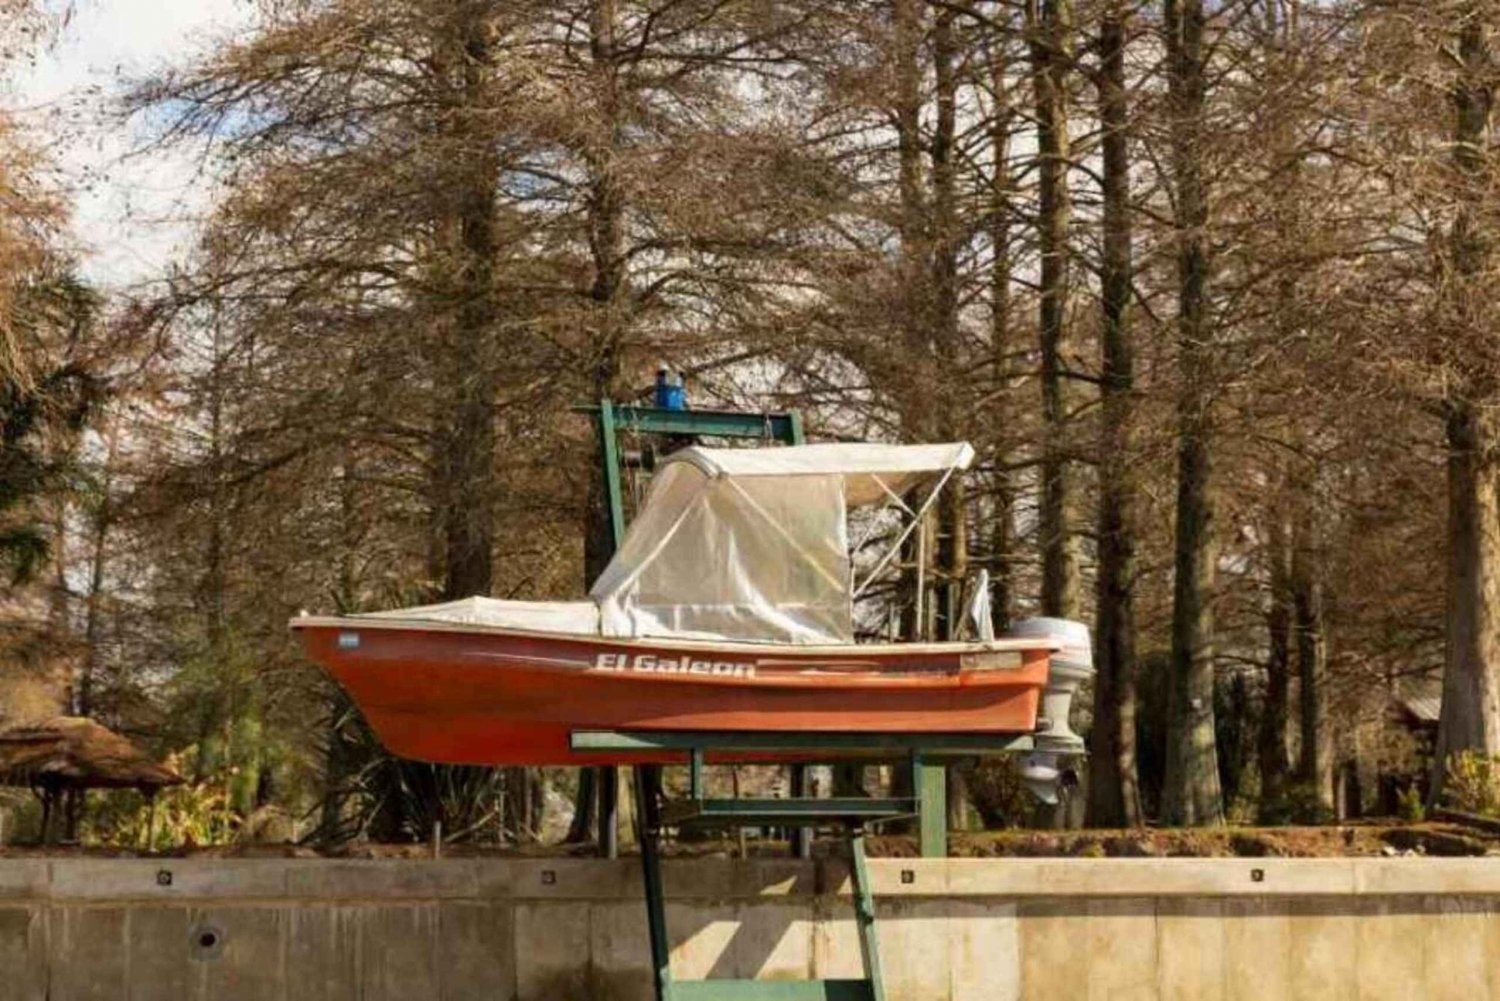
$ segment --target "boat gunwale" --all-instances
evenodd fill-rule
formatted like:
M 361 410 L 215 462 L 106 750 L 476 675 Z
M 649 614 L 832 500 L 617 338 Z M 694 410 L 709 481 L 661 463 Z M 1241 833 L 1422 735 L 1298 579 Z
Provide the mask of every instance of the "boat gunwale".
M 355 630 L 374 629 L 447 633 L 477 633 L 494 636 L 515 636 L 523 638 L 655 648 L 764 654 L 769 651 L 796 656 L 846 656 L 854 652 L 871 656 L 951 654 L 1041 650 L 1051 653 L 1066 649 L 1060 641 L 1045 638 L 1009 637 L 986 641 L 955 641 L 891 643 L 802 644 L 665 637 L 618 637 L 592 633 L 560 632 L 476 623 L 443 622 L 431 620 L 392 618 L 366 618 L 310 615 L 295 617 L 288 622 L 291 629 L 325 628 Z

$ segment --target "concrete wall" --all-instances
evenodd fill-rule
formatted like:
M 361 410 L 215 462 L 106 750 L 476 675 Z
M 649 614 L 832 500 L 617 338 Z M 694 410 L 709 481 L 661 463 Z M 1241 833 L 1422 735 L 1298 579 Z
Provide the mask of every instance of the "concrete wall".
M 649 999 L 646 934 L 635 861 L 0 860 L 0 1001 L 297 1001 Z M 881 909 L 880 933 L 890 1001 L 977 1001 L 1105 999 L 1500 999 L 1500 859 L 1391 859 L 1345 860 L 874 860 L 871 867 Z M 854 976 L 859 963 L 844 872 L 837 864 L 695 860 L 665 866 L 676 976 Z

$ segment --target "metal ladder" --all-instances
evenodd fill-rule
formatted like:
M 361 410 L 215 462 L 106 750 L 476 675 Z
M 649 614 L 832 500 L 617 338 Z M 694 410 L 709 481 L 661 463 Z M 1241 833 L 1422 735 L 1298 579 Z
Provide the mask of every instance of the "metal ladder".
M 864 847 L 867 827 L 916 815 L 924 804 L 931 808 L 935 797 L 924 787 L 942 779 L 942 768 L 932 761 L 962 755 L 1023 752 L 1033 748 L 1030 736 L 971 734 L 911 734 L 664 731 L 575 731 L 571 736 L 572 750 L 595 752 L 666 752 L 683 754 L 690 773 L 688 797 L 664 802 L 660 796 L 661 765 L 636 765 L 634 771 L 636 806 L 641 828 L 640 851 L 656 1001 L 884 1001 L 874 904 Z M 672 980 L 658 840 L 665 828 L 727 828 L 769 826 L 808 828 L 839 824 L 846 833 L 856 922 L 864 972 L 860 979 L 788 980 L 723 979 L 676 981 Z M 877 760 L 899 754 L 909 757 L 912 769 L 912 795 L 896 797 L 788 798 L 708 797 L 704 782 L 704 766 L 709 755 L 764 751 L 776 755 L 805 754 L 821 762 L 852 758 Z

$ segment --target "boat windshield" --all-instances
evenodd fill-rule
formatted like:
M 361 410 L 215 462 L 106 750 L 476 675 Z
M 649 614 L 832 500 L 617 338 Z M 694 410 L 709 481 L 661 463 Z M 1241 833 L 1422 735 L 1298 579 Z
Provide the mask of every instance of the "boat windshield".
M 904 498 L 926 486 L 925 507 L 954 471 L 969 467 L 975 453 L 967 443 L 934 445 L 827 444 L 755 449 L 686 448 L 673 454 L 657 469 L 644 505 L 614 557 L 590 592 L 600 610 L 600 629 L 606 636 L 703 638 L 788 643 L 853 643 L 853 602 L 864 585 L 855 583 L 849 543 L 848 513 L 854 507 L 891 503 L 906 507 Z M 869 574 L 880 573 L 905 539 L 904 532 Z

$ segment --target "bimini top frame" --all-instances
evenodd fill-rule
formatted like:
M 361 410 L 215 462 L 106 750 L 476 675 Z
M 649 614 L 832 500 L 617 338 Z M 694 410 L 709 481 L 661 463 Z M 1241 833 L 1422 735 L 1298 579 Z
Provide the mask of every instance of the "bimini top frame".
M 849 644 L 854 642 L 853 603 L 893 558 L 954 472 L 968 467 L 975 453 L 966 442 L 936 445 L 826 444 L 754 449 L 683 448 L 657 467 L 646 501 L 620 547 L 590 591 L 599 608 L 601 632 L 608 636 L 712 639 L 799 644 Z M 914 517 L 864 581 L 856 585 L 848 529 L 849 509 L 896 502 Z M 932 486 L 918 510 L 913 513 L 901 495 Z

